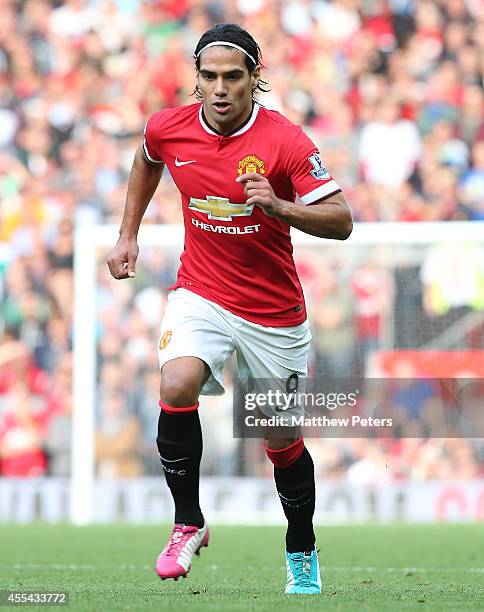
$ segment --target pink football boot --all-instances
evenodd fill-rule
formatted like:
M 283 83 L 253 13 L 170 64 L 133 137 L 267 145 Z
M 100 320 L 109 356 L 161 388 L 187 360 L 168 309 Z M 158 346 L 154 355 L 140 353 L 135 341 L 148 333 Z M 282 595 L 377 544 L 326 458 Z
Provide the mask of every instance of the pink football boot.
M 206 522 L 202 528 L 180 524 L 175 524 L 168 543 L 158 557 L 155 570 L 159 577 L 163 580 L 172 578 L 177 581 L 180 576 L 186 577 L 191 565 L 191 561 L 193 554 L 199 555 L 201 547 L 207 547 L 209 539 L 209 531 Z

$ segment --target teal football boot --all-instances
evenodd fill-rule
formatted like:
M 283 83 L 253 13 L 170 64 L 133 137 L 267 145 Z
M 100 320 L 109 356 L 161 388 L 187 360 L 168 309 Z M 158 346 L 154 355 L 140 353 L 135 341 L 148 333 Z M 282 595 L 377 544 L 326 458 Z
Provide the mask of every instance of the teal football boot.
M 318 557 L 316 549 L 310 552 L 302 552 L 290 553 L 286 551 L 286 558 L 287 580 L 285 591 L 286 594 L 320 594 L 322 589 Z

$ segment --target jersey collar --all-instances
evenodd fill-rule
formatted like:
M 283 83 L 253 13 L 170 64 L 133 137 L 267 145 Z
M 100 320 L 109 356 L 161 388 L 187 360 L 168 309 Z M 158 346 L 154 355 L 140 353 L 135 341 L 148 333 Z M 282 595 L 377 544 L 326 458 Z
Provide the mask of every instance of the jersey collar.
M 223 137 L 229 138 L 237 136 L 242 134 L 246 132 L 251 128 L 255 121 L 257 117 L 259 110 L 259 104 L 256 102 L 254 102 L 251 116 L 249 118 L 243 125 L 242 127 L 235 132 Z M 201 125 L 206 132 L 212 135 L 222 136 L 216 132 L 208 125 L 204 119 L 202 109 L 203 111 L 203 103 L 201 103 L 199 111 L 199 118 Z

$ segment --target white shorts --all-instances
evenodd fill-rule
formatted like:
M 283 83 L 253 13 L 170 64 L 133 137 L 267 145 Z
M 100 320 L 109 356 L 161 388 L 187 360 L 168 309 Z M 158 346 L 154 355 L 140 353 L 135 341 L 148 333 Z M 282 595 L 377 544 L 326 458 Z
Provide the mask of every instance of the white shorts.
M 240 380 L 267 379 L 287 380 L 291 376 L 297 375 L 297 380 L 302 382 L 307 377 L 307 360 L 311 338 L 308 321 L 289 327 L 268 327 L 248 321 L 228 311 L 217 304 L 183 288 L 179 288 L 169 294 L 161 328 L 161 334 L 158 347 L 158 357 L 161 370 L 165 363 L 173 359 L 185 356 L 193 356 L 205 361 L 211 372 L 200 393 L 204 395 L 220 395 L 224 394 L 223 375 L 224 365 L 235 350 Z

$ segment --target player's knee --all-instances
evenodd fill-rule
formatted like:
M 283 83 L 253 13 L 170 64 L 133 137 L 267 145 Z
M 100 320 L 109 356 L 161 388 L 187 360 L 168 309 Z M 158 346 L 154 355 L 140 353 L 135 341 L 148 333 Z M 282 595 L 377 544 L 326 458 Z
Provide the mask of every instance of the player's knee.
M 272 450 L 278 450 L 286 448 L 301 438 L 301 434 L 295 434 L 294 436 L 290 436 L 283 438 L 263 437 L 264 447 Z
M 169 373 L 165 374 L 162 370 L 160 389 L 160 398 L 163 403 L 173 407 L 193 406 L 198 400 L 199 390 L 199 383 L 190 378 L 186 373 L 172 369 Z
M 299 436 L 297 439 L 291 438 L 270 438 L 264 439 L 264 446 L 269 460 L 278 468 L 286 468 L 293 464 L 301 455 L 304 450 L 304 440 L 303 436 Z
M 192 406 L 197 402 L 202 386 L 210 374 L 210 370 L 206 364 L 200 359 L 191 357 L 182 357 L 167 362 L 163 366 L 161 371 L 160 394 L 160 400 L 169 406 L 176 407 Z

